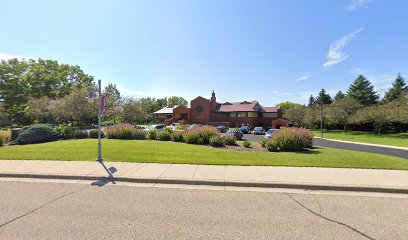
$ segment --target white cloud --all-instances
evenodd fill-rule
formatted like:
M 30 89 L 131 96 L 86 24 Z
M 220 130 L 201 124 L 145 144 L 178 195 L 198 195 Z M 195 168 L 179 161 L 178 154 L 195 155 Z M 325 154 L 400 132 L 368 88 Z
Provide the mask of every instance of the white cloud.
M 16 58 L 20 60 L 23 59 L 30 59 L 31 57 L 22 56 L 18 56 L 9 54 L 3 53 L 0 52 L 0 60 L 4 60 L 6 61 L 11 59 L 15 59 Z
M 312 76 L 309 74 L 305 74 L 307 75 L 304 75 L 296 79 L 296 82 L 303 81 L 308 79 Z
M 343 49 L 355 38 L 357 34 L 361 32 L 364 28 L 360 28 L 346 35 L 335 41 L 330 45 L 328 54 L 327 55 L 327 60 L 323 65 L 323 67 L 330 67 L 343 61 L 348 58 L 347 54 L 343 52 Z
M 374 1 L 372 0 L 353 0 L 343 9 L 346 11 L 352 11 L 356 10 L 360 8 L 367 7 L 367 5 L 371 3 L 372 2 Z

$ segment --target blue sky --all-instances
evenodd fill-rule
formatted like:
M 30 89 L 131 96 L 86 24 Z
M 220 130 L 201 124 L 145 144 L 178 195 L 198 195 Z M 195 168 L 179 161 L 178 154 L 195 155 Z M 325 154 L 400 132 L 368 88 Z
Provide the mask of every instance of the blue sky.
M 406 13 L 408 0 L 268 0 L 240 1 L 236 0 L 128 1 L 105 1 L 101 0 L 73 1 L 41 1 L 0 0 L 0 12 L 3 25 L 0 37 L 0 58 L 23 57 L 54 59 L 64 63 L 80 65 L 85 72 L 106 83 L 116 83 L 125 95 L 141 97 L 145 96 L 162 97 L 177 95 L 190 100 L 199 95 L 210 98 L 211 90 L 216 90 L 218 101 L 258 100 L 267 107 L 287 100 L 305 104 L 311 93 L 315 95 L 322 87 L 332 94 L 340 90 L 345 91 L 358 74 L 364 74 L 371 80 L 379 93 L 385 92 L 397 74 L 408 75 L 408 21 Z

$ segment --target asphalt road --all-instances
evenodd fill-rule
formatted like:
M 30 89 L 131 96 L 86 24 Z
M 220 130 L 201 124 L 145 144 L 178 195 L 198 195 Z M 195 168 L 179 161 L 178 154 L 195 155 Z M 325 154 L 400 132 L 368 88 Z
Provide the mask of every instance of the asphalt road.
M 408 150 L 396 149 L 389 148 L 383 147 L 372 146 L 357 144 L 337 142 L 337 141 L 324 140 L 315 138 L 313 143 L 317 146 L 334 148 L 341 149 L 358 151 L 375 153 L 388 155 L 395 156 L 403 158 L 408 159 Z M 264 138 L 264 136 L 262 135 L 244 134 L 244 139 L 246 139 L 249 141 L 259 141 L 259 140 Z
M 406 225 L 408 217 L 408 198 L 374 197 L 280 193 L 224 191 L 148 188 L 106 185 L 102 187 L 78 184 L 12 182 L 0 181 L 0 239 L 152 239 L 315 239 L 408 239 L 408 229 Z

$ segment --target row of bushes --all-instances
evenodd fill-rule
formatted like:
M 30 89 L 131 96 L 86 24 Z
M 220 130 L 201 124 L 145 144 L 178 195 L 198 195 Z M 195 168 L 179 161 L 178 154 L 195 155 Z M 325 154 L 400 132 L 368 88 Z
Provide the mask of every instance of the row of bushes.
M 302 128 L 283 128 L 273 134 L 273 138 L 270 140 L 261 140 L 260 142 L 262 147 L 265 147 L 268 151 L 272 152 L 279 151 L 301 151 L 305 149 L 313 148 L 313 140 L 314 136 L 312 132 L 306 129 Z

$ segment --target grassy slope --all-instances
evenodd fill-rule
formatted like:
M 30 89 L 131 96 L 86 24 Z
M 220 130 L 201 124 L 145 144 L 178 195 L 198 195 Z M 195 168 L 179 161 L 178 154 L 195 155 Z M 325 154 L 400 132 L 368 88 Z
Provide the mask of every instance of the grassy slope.
M 378 134 L 363 132 L 349 132 L 345 133 L 342 131 L 324 131 L 324 137 L 329 139 L 333 139 L 349 141 L 368 143 L 375 144 L 389 145 L 393 146 L 408 147 L 408 133 L 390 134 L 376 135 Z M 320 131 L 312 131 L 316 136 L 320 137 Z
M 397 169 L 408 169 L 408 161 L 400 158 L 383 155 L 325 148 L 317 148 L 309 152 L 293 153 L 243 152 L 179 143 L 169 142 L 147 141 L 103 140 L 103 156 L 106 161 L 144 162 L 167 163 L 213 164 L 240 165 L 261 165 L 294 166 L 337 167 L 368 168 Z M 80 160 L 91 161 L 95 159 L 96 155 L 96 140 L 90 139 L 84 140 L 76 140 L 60 141 L 49 143 L 20 146 L 9 146 L 0 148 L 0 159 L 54 160 Z

